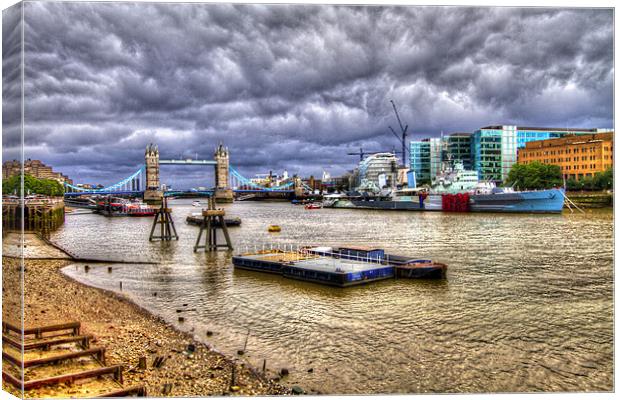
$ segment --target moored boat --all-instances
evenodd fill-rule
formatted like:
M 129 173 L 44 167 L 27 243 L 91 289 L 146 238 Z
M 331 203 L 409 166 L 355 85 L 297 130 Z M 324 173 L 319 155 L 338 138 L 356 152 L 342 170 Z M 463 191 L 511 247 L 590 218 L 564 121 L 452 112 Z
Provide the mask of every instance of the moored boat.
M 138 200 L 131 202 L 129 200 L 121 198 L 112 198 L 105 201 L 97 201 L 97 208 L 95 212 L 107 216 L 113 217 L 126 216 L 139 217 L 155 215 L 156 211 L 153 207 Z
M 543 190 L 523 191 L 514 191 L 504 188 L 498 190 L 490 193 L 482 193 L 470 195 L 469 202 L 469 210 L 475 212 L 502 212 L 525 213 L 561 213 L 562 211 L 565 199 L 565 193 L 563 188 L 556 188 Z
M 307 246 L 296 249 L 283 249 L 269 247 L 271 249 L 257 250 L 233 256 L 232 260 L 235 268 L 276 274 L 280 274 L 284 277 L 341 287 L 347 287 L 395 277 L 406 278 L 442 279 L 446 277 L 447 265 L 428 260 L 421 260 L 403 256 L 387 255 L 383 249 L 357 246 L 348 246 L 335 248 L 329 247 L 317 247 Z
M 419 259 L 412 257 L 385 253 L 384 249 L 359 246 L 344 246 L 342 247 L 311 247 L 303 249 L 307 253 L 336 258 L 343 259 L 349 259 L 366 262 L 390 265 L 394 267 L 396 277 L 414 279 L 420 278 L 431 279 L 446 279 L 447 265 L 427 259 Z
M 123 211 L 129 216 L 133 216 L 137 217 L 144 216 L 151 216 L 155 215 L 156 211 L 155 209 L 147 204 L 140 202 L 124 204 Z
M 350 208 L 417 211 L 472 212 L 547 213 L 560 213 L 563 208 L 565 196 L 564 189 L 556 188 L 543 190 L 521 191 L 516 191 L 512 188 L 498 187 L 491 181 L 479 181 L 477 172 L 464 169 L 462 163 L 458 162 L 451 168 L 444 168 L 439 176 L 434 177 L 431 188 L 408 188 L 359 193 L 354 193 L 348 196 L 331 197 L 324 201 L 324 206 L 330 208 Z

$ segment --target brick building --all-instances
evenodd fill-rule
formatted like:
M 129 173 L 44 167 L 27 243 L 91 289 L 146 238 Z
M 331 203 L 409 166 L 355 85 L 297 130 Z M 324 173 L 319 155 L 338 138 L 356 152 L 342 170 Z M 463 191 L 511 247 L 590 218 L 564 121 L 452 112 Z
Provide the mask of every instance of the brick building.
M 560 138 L 528 142 L 524 147 L 518 150 L 517 163 L 526 164 L 536 161 L 546 164 L 557 165 L 561 167 L 563 176 L 567 179 L 573 178 L 578 180 L 587 177 L 591 177 L 596 173 L 613 167 L 613 132 L 607 132 L 587 135 L 571 136 Z
M 35 160 L 27 159 L 24 164 L 24 173 L 40 179 L 54 179 L 61 183 L 66 182 L 73 185 L 73 181 L 61 173 L 52 171 L 52 168 L 46 165 L 39 160 Z M 20 173 L 21 167 L 21 163 L 16 160 L 4 162 L 2 168 L 2 178 L 7 179 Z

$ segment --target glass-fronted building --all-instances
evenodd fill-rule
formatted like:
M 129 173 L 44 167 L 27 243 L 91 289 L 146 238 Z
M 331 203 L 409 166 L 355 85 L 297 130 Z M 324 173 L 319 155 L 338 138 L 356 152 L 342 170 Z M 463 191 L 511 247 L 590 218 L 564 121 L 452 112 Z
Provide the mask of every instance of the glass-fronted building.
M 443 139 L 446 143 L 446 148 L 445 161 L 452 162 L 460 160 L 463 164 L 463 167 L 468 170 L 472 170 L 471 153 L 471 133 L 456 132 Z
M 612 129 L 547 128 L 537 127 L 521 127 L 513 125 L 494 125 L 481 128 L 472 133 L 455 133 L 442 138 L 430 138 L 410 142 L 410 170 L 415 172 L 418 183 L 427 183 L 440 173 L 443 161 L 462 161 L 465 169 L 472 169 L 477 171 L 481 180 L 492 180 L 498 182 L 506 179 L 512 167 L 517 161 L 518 150 L 525 147 L 526 143 L 534 141 L 563 137 L 569 135 L 590 135 L 595 133 L 608 132 Z
M 581 135 L 607 131 L 606 129 L 553 128 L 527 127 L 520 127 L 512 125 L 497 125 L 484 127 L 477 130 L 471 135 L 471 157 L 473 169 L 477 170 L 481 179 L 488 179 L 496 181 L 504 181 L 507 177 L 513 164 L 517 163 L 517 153 L 519 148 L 523 148 L 528 142 L 553 138 L 559 138 L 568 135 Z
M 410 170 L 415 172 L 417 182 L 420 183 L 430 182 L 431 179 L 438 174 L 441 169 L 441 165 L 443 156 L 442 142 L 440 138 L 429 138 L 418 141 L 410 141 Z
M 410 141 L 410 148 L 409 156 L 410 160 L 410 171 L 414 172 L 418 182 L 423 181 L 430 180 L 430 147 L 428 142 L 422 141 Z

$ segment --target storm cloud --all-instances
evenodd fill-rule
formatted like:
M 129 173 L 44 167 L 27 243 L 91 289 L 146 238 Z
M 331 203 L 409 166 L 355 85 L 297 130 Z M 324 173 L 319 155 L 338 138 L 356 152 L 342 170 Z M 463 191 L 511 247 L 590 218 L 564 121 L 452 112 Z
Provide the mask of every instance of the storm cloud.
M 25 157 L 41 159 L 79 182 L 112 183 L 132 173 L 143 160 L 144 147 L 151 142 L 158 143 L 162 158 L 192 157 L 211 158 L 216 145 L 221 141 L 230 148 L 231 163 L 246 176 L 271 170 L 317 176 L 324 169 L 336 175 L 353 168 L 358 158 L 346 154 L 362 147 L 367 151 L 390 150 L 400 145 L 387 126 L 398 127 L 389 100 L 393 98 L 414 139 L 458 131 L 470 131 L 489 124 L 512 124 L 534 126 L 613 127 L 613 12 L 608 9 L 542 9 L 431 7 L 379 7 L 268 5 L 107 3 L 33 3 L 24 4 L 25 54 Z M 208 185 L 203 170 L 170 168 L 162 181 L 178 186 Z M 5 138 L 4 158 L 17 158 L 17 144 Z

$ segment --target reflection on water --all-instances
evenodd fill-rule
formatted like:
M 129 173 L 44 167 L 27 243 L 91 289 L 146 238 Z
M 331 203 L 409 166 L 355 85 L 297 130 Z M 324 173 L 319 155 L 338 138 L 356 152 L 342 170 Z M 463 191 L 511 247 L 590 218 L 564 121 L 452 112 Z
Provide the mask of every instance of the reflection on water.
M 233 357 L 243 346 L 248 329 L 250 334 L 244 360 L 260 369 L 265 358 L 269 369 L 287 367 L 292 371 L 285 383 L 302 385 L 306 390 L 335 393 L 538 391 L 608 391 L 612 389 L 613 323 L 613 215 L 611 211 L 597 211 L 586 214 L 538 215 L 420 213 L 322 209 L 308 210 L 285 203 L 237 203 L 227 206 L 228 214 L 242 217 L 242 227 L 229 229 L 236 248 L 274 242 L 282 244 L 377 245 L 391 252 L 429 258 L 449 264 L 447 281 L 388 280 L 364 286 L 342 289 L 285 279 L 278 276 L 233 270 L 229 253 L 205 254 L 191 251 L 199 228 L 184 223 L 187 214 L 198 211 L 189 199 L 170 202 L 180 239 L 170 243 L 148 242 L 151 219 L 106 218 L 98 215 L 70 216 L 53 238 L 80 255 L 125 260 L 156 260 L 157 265 L 115 265 L 110 274 L 105 266 L 93 266 L 87 274 L 79 267 L 66 267 L 66 273 L 85 283 L 117 291 L 122 280 L 124 292 L 137 303 L 196 336 Z M 266 231 L 269 224 L 280 224 L 282 232 L 274 235 Z M 177 316 L 185 315 L 185 323 L 178 324 Z M 215 332 L 207 339 L 206 330 Z

